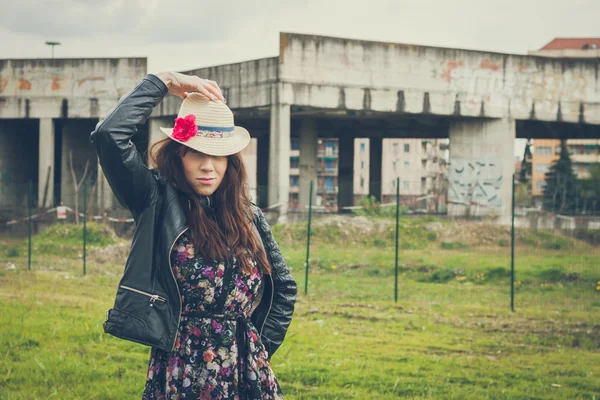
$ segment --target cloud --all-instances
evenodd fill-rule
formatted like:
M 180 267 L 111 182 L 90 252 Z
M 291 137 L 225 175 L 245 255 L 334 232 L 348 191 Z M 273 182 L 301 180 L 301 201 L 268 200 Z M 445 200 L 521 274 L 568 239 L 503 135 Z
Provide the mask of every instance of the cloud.
M 57 40 L 63 43 L 56 51 L 57 57 L 118 57 L 149 56 L 149 70 L 175 69 L 182 70 L 277 55 L 279 31 L 344 37 L 348 38 L 521 53 L 540 47 L 556 36 L 600 36 L 600 29 L 596 19 L 600 12 L 600 0 L 574 0 L 543 7 L 535 0 L 506 0 L 494 3 L 471 0 L 442 1 L 438 0 L 228 0 L 211 2 L 198 0 L 3 0 L 0 16 L 0 54 L 7 58 L 50 56 L 50 52 L 43 42 L 47 40 Z

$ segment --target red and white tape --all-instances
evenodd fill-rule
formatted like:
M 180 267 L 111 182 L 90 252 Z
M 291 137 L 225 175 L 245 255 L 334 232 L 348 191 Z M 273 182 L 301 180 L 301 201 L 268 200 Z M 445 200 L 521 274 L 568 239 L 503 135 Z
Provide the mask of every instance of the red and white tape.
M 29 219 L 33 220 L 42 216 L 52 213 L 58 209 L 56 207 L 33 214 L 31 217 L 27 217 L 6 221 L 0 221 L 0 226 L 6 225 L 6 226 L 28 221 Z M 134 218 L 117 218 L 106 216 L 108 215 L 100 216 L 89 215 L 86 217 L 90 220 L 106 220 L 111 222 L 124 223 L 129 223 L 134 222 Z M 82 213 L 76 213 L 72 208 L 68 207 L 63 207 L 66 211 L 73 214 L 77 214 L 84 219 L 85 215 Z

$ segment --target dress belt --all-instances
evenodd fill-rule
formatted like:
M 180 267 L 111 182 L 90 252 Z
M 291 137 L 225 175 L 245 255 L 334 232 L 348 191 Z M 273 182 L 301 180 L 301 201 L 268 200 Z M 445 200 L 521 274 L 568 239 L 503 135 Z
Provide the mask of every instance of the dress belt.
M 249 345 L 248 338 L 248 322 L 249 318 L 242 314 L 227 313 L 221 314 L 204 311 L 189 311 L 182 315 L 183 317 L 202 318 L 206 318 L 218 320 L 236 321 L 236 338 L 238 350 L 237 360 L 239 368 L 240 380 L 238 389 L 240 400 L 244 400 L 248 399 L 246 391 L 246 375 L 248 364 Z

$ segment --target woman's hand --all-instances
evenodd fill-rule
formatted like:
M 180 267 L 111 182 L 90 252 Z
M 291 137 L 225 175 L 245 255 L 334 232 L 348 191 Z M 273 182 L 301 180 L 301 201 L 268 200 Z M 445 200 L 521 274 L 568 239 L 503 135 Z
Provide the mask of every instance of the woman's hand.
M 187 97 L 188 92 L 198 92 L 202 94 L 212 101 L 219 101 L 226 102 L 221 90 L 216 82 L 198 77 L 193 75 L 187 75 L 175 72 L 162 72 L 156 75 L 165 83 L 168 88 L 170 93 L 184 99 Z

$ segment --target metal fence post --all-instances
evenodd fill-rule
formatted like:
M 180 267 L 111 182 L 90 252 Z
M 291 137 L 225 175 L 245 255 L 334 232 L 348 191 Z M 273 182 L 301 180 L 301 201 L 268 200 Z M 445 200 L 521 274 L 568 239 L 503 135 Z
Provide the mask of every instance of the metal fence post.
M 400 191 L 399 187 L 400 181 L 398 176 L 396 182 L 396 200 L 397 204 L 396 211 L 396 225 L 395 248 L 395 286 L 394 299 L 396 303 L 398 300 L 398 266 L 399 244 L 399 225 L 400 203 Z
M 309 262 L 310 246 L 311 228 L 312 208 L 313 186 L 313 182 L 312 179 L 310 183 L 309 200 L 309 212 L 308 219 L 307 242 L 306 261 L 305 284 L 305 295 L 307 294 L 308 282 Z
M 511 233 L 511 311 L 515 312 L 514 307 L 514 294 L 515 272 L 515 237 L 515 176 L 513 173 L 512 180 L 512 198 Z
M 83 275 L 86 275 L 86 252 L 87 230 L 87 182 L 88 181 L 84 182 L 84 191 L 83 196 L 84 200 L 83 223 Z
M 32 182 L 33 181 L 29 180 L 28 195 L 28 270 L 31 270 L 32 242 L 32 218 L 33 196 L 33 189 Z

